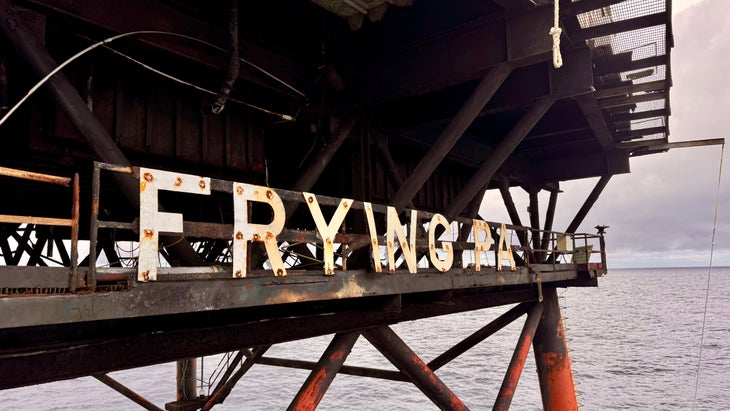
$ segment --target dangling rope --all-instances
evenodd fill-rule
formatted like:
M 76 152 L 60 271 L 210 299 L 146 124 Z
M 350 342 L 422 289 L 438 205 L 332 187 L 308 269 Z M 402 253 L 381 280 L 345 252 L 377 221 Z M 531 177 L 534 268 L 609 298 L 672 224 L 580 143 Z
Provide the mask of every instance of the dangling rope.
M 709 296 L 710 283 L 713 261 L 717 220 L 719 208 L 719 203 L 724 151 L 724 145 L 723 143 L 721 150 L 720 164 L 719 169 L 718 184 L 714 214 L 709 265 L 707 278 L 704 308 L 702 326 L 698 363 L 697 367 L 692 410 L 695 410 L 696 405 L 702 357 L 706 324 L 707 311 Z
M 552 37 L 553 45 L 552 43 L 553 63 L 554 68 L 559 68 L 563 65 L 562 58 L 560 51 L 560 39 L 562 31 L 559 25 L 559 0 L 554 0 L 554 24 L 549 33 Z

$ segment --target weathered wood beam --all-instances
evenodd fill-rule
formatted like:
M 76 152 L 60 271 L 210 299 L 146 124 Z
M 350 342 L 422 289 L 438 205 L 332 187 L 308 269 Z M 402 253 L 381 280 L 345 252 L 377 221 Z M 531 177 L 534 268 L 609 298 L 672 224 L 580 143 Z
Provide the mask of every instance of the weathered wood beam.
M 571 38 L 575 41 L 586 40 L 592 38 L 607 36 L 613 34 L 634 30 L 641 28 L 659 25 L 666 24 L 670 16 L 665 12 L 662 12 L 620 21 L 595 26 L 582 29 L 575 32 L 571 33 Z

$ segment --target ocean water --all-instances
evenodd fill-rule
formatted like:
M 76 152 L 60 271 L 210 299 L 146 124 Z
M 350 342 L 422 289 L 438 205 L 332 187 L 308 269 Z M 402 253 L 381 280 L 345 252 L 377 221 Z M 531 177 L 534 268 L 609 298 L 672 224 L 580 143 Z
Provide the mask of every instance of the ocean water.
M 579 401 L 583 410 L 692 410 L 697 375 L 708 268 L 703 268 L 611 270 L 597 288 L 558 289 L 565 320 Z M 730 410 L 730 391 L 727 387 L 730 369 L 730 268 L 713 268 L 707 303 L 707 317 L 696 405 L 697 410 Z M 438 371 L 437 375 L 473 410 L 492 408 L 524 319 L 519 319 Z M 136 410 L 141 408 L 91 377 L 0 391 L 0 406 L 6 410 Z M 319 406 L 320 410 L 426 410 L 437 408 L 412 384 L 338 375 Z M 307 371 L 257 365 L 240 381 L 224 404 L 213 409 L 221 410 L 270 410 L 285 409 L 307 376 Z M 399 324 L 392 327 L 424 360 L 428 361 L 505 311 L 507 306 Z M 164 364 L 133 370 L 115 372 L 110 375 L 161 407 L 175 396 L 175 364 Z M 512 403 L 512 410 L 540 410 L 541 404 L 534 360 L 530 354 Z M 316 361 L 329 342 L 330 336 L 273 346 L 266 355 Z M 345 364 L 395 369 L 362 337 L 357 343 Z M 203 380 L 213 373 L 222 356 L 204 358 Z

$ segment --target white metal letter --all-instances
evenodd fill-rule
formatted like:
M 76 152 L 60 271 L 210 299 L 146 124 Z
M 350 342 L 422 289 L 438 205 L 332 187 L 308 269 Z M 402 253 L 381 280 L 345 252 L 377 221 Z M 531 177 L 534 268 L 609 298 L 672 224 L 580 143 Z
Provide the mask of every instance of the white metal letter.
M 285 209 L 281 199 L 271 188 L 241 183 L 233 183 L 234 225 L 233 254 L 233 276 L 241 278 L 247 275 L 248 241 L 263 241 L 272 268 L 276 276 L 286 276 L 286 270 L 280 255 L 276 236 L 283 230 L 285 223 Z M 273 218 L 269 224 L 253 224 L 248 222 L 249 212 L 248 203 L 253 201 L 267 204 L 273 209 Z
M 308 206 L 311 214 L 318 230 L 323 241 L 324 257 L 324 275 L 334 275 L 334 240 L 338 230 L 345 218 L 352 204 L 353 199 L 342 199 L 331 220 L 328 226 L 326 222 L 314 194 L 304 192 L 303 195 Z
M 490 250 L 493 241 L 490 227 L 486 221 L 474 219 L 473 224 L 475 255 L 475 270 L 479 272 L 482 265 L 481 260 L 481 254 Z M 486 233 L 484 240 L 481 239 L 480 232 Z M 489 263 L 487 258 L 487 260 L 487 266 Z
M 170 172 L 145 168 L 140 168 L 139 172 L 140 184 L 139 250 L 138 267 L 138 281 L 153 281 L 157 280 L 158 262 L 158 246 L 160 232 L 173 233 L 183 233 L 183 214 L 175 213 L 160 212 L 158 202 L 158 190 L 165 190 L 210 195 L 210 178 Z
M 503 223 L 500 229 L 500 235 L 499 244 L 497 248 L 497 270 L 500 271 L 502 270 L 502 260 L 508 260 L 510 264 L 511 271 L 516 271 L 516 265 L 512 253 L 511 247 L 508 238 L 506 225 Z
M 416 234 L 417 214 L 417 210 L 411 210 L 410 235 L 410 247 L 406 242 L 407 239 L 396 210 L 394 207 L 387 207 L 387 233 L 386 233 L 388 253 L 389 269 L 391 273 L 395 271 L 395 262 L 394 233 L 397 238 L 410 274 L 414 274 L 417 272 L 416 249 Z
M 445 272 L 449 270 L 452 266 L 454 257 L 453 252 L 452 243 L 447 241 L 442 241 L 442 249 L 447 254 L 445 260 L 440 260 L 436 252 L 435 239 L 436 226 L 440 225 L 445 228 L 444 234 L 448 236 L 452 231 L 451 226 L 448 222 L 445 217 L 440 214 L 434 214 L 429 225 L 429 254 L 432 265 L 440 271 Z M 413 237 L 413 232 L 411 234 Z
M 382 272 L 382 268 L 380 258 L 380 254 L 379 243 L 377 237 L 377 232 L 373 212 L 371 203 L 367 202 L 364 202 L 364 208 L 369 230 L 371 241 L 372 252 L 373 266 L 376 272 Z

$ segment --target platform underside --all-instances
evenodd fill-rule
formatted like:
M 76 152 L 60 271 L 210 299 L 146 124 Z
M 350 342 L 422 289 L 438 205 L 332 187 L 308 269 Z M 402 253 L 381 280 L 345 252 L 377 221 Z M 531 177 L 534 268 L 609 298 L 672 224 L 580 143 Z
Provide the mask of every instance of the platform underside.
M 0 373 L 0 388 L 8 388 L 129 368 L 251 347 L 349 331 L 429 317 L 535 300 L 540 296 L 535 274 L 523 269 L 516 272 L 498 272 L 484 267 L 481 272 L 454 270 L 447 273 L 377 274 L 362 272 L 345 272 L 330 276 L 306 276 L 268 277 L 195 281 L 163 281 L 136 285 L 131 291 L 68 296 L 0 298 L 0 311 L 17 314 L 0 318 L 0 369 L 13 371 Z M 598 270 L 577 270 L 568 265 L 540 266 L 542 282 L 551 286 L 595 286 Z

